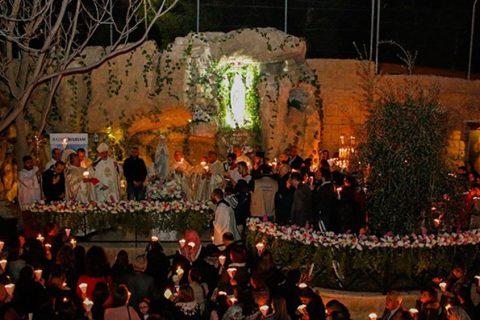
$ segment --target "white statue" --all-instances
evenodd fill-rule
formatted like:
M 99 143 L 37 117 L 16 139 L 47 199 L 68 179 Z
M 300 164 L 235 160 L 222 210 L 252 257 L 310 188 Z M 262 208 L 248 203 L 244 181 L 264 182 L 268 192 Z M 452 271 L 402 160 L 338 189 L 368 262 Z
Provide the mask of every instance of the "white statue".
M 163 179 L 168 177 L 169 169 L 169 153 L 167 145 L 165 136 L 161 135 L 160 134 L 160 139 L 156 149 L 155 156 L 155 173 L 158 177 Z
M 246 90 L 245 85 L 240 74 L 236 74 L 234 78 L 231 90 L 230 96 L 231 104 L 231 108 L 232 114 L 227 114 L 227 123 L 234 127 L 236 126 L 243 127 L 245 124 L 247 114 L 246 113 Z

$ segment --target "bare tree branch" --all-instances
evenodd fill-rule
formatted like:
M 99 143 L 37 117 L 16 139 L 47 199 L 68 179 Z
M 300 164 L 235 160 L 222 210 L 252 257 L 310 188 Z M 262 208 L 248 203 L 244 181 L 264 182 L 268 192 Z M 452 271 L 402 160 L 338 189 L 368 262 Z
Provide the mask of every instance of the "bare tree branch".
M 160 0 L 155 7 L 149 1 L 148 9 L 150 13 L 145 29 L 139 39 L 130 43 L 132 33 L 137 31 L 144 22 L 147 16 L 143 11 L 145 4 L 144 0 L 128 0 L 126 11 L 122 17 L 112 11 L 117 2 L 116 0 L 93 0 L 89 1 L 75 0 L 0 0 L 0 64 L 0 81 L 4 83 L 9 95 L 15 100 L 11 109 L 0 117 L 0 131 L 5 130 L 26 108 L 33 92 L 41 85 L 48 83 L 49 93 L 42 110 L 42 117 L 40 126 L 44 127 L 53 97 L 63 77 L 67 75 L 87 72 L 98 67 L 110 59 L 127 52 L 141 45 L 147 38 L 148 33 L 160 17 L 174 8 L 179 0 Z M 82 59 L 82 54 L 99 28 L 106 25 L 111 26 L 116 31 L 115 40 L 106 50 L 106 54 L 95 60 L 79 66 L 73 63 Z

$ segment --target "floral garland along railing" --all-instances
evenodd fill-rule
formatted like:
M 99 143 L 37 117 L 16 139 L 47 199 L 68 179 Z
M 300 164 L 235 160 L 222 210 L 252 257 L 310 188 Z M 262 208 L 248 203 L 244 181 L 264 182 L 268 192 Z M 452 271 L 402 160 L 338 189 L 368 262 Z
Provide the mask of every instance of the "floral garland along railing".
M 212 218 L 212 211 L 208 203 L 193 203 L 186 201 L 123 201 L 108 203 L 99 203 L 59 202 L 47 204 L 41 201 L 30 206 L 29 210 L 38 222 L 43 225 L 50 222 L 56 222 L 62 227 L 67 227 L 80 229 L 84 228 L 101 230 L 106 227 L 119 226 L 127 230 L 135 230 L 139 232 L 147 232 L 152 229 L 184 231 L 191 228 L 200 231 L 208 229 Z
M 289 241 L 297 241 L 305 245 L 312 245 L 316 247 L 351 248 L 359 251 L 380 248 L 401 248 L 405 249 L 414 248 L 427 248 L 468 245 L 476 245 L 480 244 L 480 229 L 475 229 L 466 231 L 459 233 L 448 233 L 421 235 L 412 234 L 403 236 L 386 234 L 384 237 L 370 236 L 359 236 L 352 234 L 336 234 L 332 232 L 323 233 L 295 226 L 280 226 L 271 222 L 262 222 L 258 219 L 248 219 L 248 226 L 249 231 L 260 233 L 278 239 Z

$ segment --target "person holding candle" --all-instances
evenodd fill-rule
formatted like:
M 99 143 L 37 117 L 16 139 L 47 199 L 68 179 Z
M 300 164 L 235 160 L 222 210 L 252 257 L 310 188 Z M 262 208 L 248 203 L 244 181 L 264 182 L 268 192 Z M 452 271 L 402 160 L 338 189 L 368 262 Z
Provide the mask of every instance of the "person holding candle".
M 146 179 L 147 175 L 147 169 L 144 160 L 139 157 L 139 150 L 136 146 L 131 149 L 130 157 L 125 160 L 123 166 L 123 170 L 127 183 L 127 196 L 128 200 L 137 200 L 137 201 L 145 199 L 145 190 L 144 183 Z
M 76 288 L 77 295 L 82 301 L 85 298 L 92 300 L 92 296 L 95 285 L 99 282 L 104 282 L 108 284 L 109 288 L 113 288 L 113 283 L 110 274 L 110 266 L 105 252 L 103 248 L 96 246 L 92 246 L 87 252 L 85 258 L 85 273 L 79 277 Z M 113 297 L 110 295 L 109 299 L 106 303 L 107 306 L 111 305 Z M 81 284 L 86 284 L 85 294 L 83 291 Z
M 87 203 L 95 199 L 94 186 L 88 170 L 80 166 L 80 160 L 78 154 L 72 153 L 69 157 L 69 161 L 70 165 L 65 169 L 65 191 L 66 201 L 75 201 L 83 203 Z
M 300 289 L 299 294 L 300 299 L 302 303 L 306 306 L 305 308 L 305 312 L 308 316 L 307 320 L 308 319 L 313 320 L 313 319 L 318 320 L 325 320 L 326 318 L 325 306 L 322 299 L 319 294 L 315 293 L 312 288 L 308 287 L 304 288 Z

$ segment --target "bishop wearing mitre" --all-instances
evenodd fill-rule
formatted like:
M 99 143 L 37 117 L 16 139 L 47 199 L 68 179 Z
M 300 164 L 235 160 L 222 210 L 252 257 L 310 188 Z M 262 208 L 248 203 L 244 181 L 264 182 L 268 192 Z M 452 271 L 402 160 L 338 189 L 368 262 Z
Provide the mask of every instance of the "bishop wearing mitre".
M 102 143 L 97 147 L 98 158 L 92 165 L 92 175 L 99 181 L 95 186 L 96 202 L 117 202 L 120 198 L 120 170 L 118 164 L 108 155 L 109 147 L 106 143 Z

